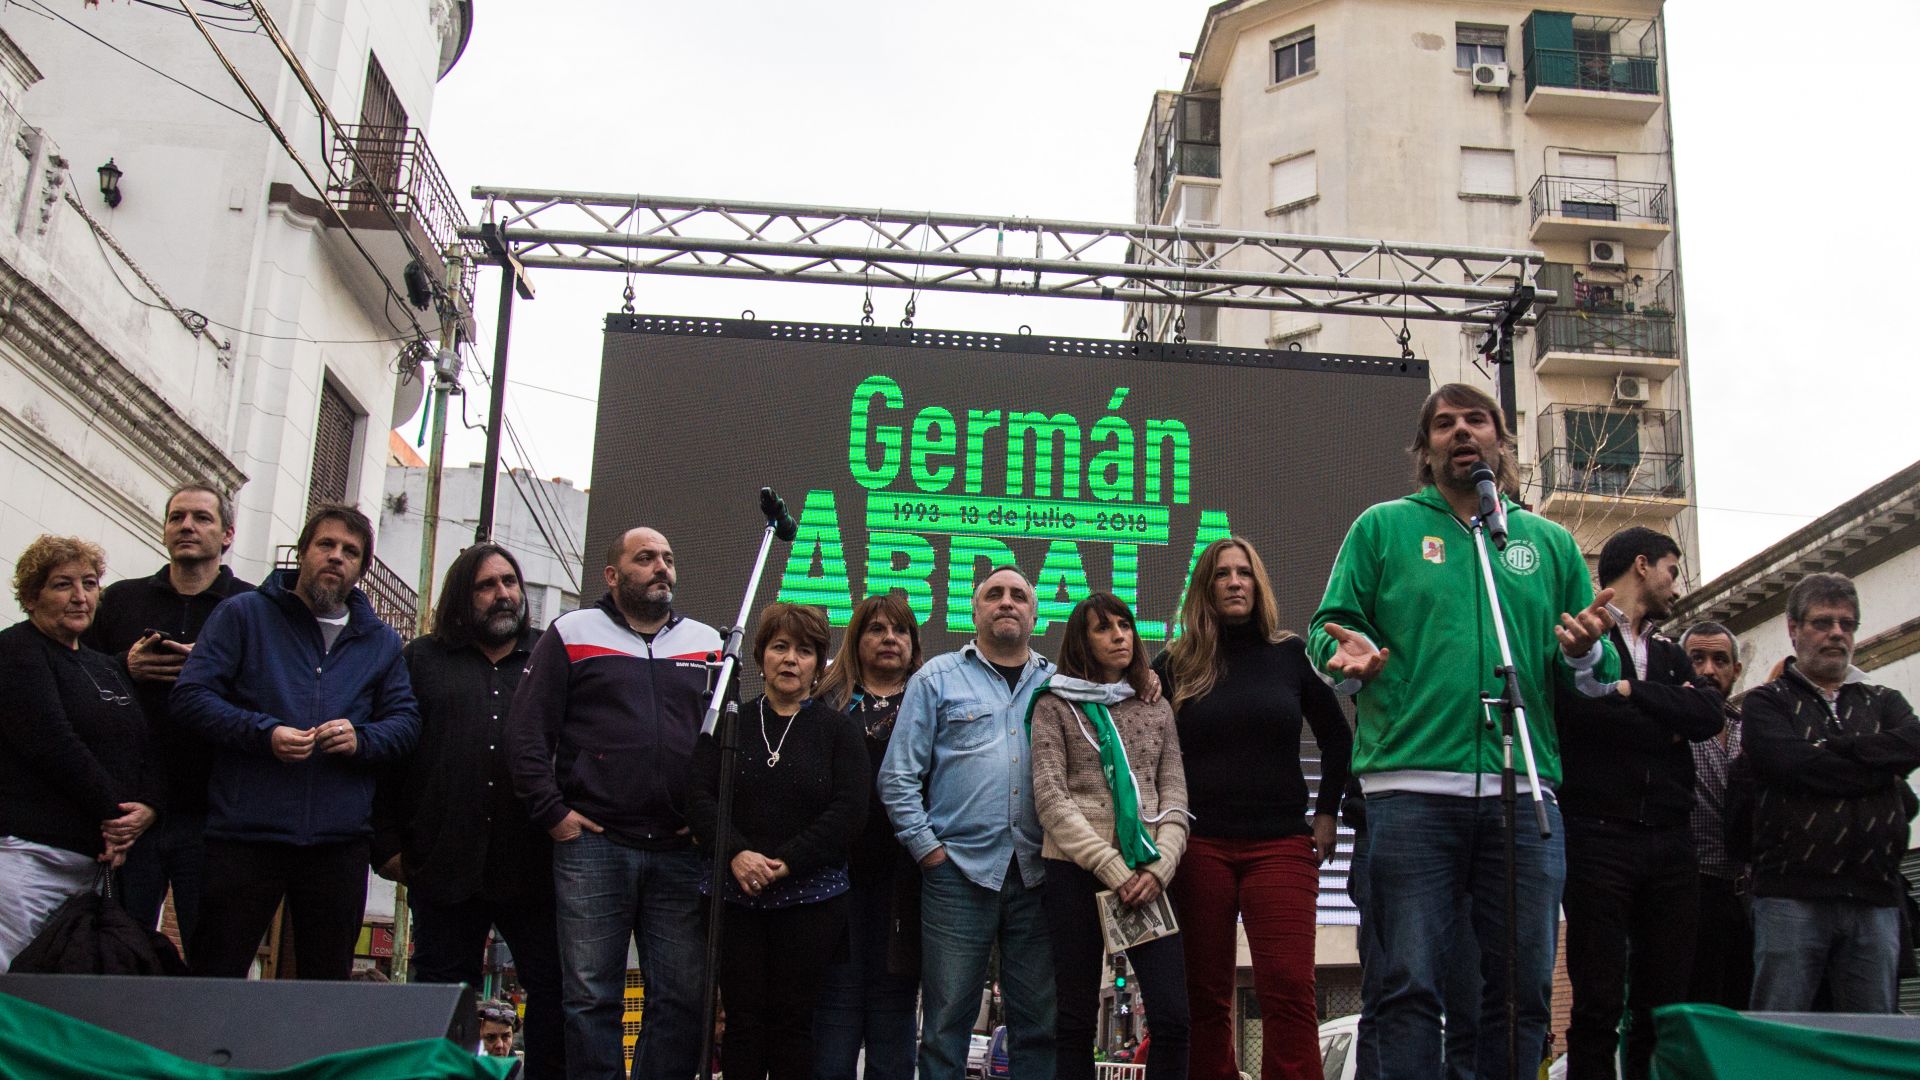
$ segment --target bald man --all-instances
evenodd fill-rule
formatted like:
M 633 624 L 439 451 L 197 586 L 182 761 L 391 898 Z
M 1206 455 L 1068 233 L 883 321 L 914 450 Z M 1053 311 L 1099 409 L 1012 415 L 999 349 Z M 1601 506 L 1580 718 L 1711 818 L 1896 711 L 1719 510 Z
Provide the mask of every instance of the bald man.
M 693 746 L 704 715 L 709 657 L 723 648 L 715 629 L 673 612 L 677 576 L 672 547 L 659 531 L 641 526 L 619 536 L 608 550 L 604 578 L 608 591 L 595 605 L 559 616 L 536 646 L 513 698 L 508 734 L 514 786 L 532 817 L 555 840 L 553 866 L 563 982 L 566 1058 L 570 1077 L 615 1080 L 621 1075 L 623 994 L 629 938 L 635 942 L 647 994 L 646 1019 L 633 1052 L 633 1080 L 682 1079 L 696 1072 L 704 959 L 700 889 L 703 867 L 680 814 Z

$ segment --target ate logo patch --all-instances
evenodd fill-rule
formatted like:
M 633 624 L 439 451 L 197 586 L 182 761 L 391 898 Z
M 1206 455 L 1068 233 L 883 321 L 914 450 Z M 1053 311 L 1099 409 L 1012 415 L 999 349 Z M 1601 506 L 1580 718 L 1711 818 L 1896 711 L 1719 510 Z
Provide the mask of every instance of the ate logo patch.
M 1426 561 L 1436 564 L 1445 564 L 1445 546 L 1443 538 L 1432 536 L 1425 536 L 1422 540 L 1422 558 Z
M 1512 540 L 1502 555 L 1502 561 L 1509 570 L 1518 575 L 1525 576 L 1533 574 L 1539 568 L 1540 558 L 1536 548 L 1527 540 Z

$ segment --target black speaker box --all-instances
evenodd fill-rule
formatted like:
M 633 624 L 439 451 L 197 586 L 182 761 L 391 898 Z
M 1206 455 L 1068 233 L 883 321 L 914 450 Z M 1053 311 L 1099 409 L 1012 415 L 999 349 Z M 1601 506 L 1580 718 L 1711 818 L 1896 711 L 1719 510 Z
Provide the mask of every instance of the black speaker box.
M 472 1051 L 479 1043 L 474 992 L 463 985 L 447 985 L 108 976 L 0 974 L 0 992 L 34 1003 L 198 1063 L 241 1069 L 276 1070 L 335 1052 L 443 1036 Z

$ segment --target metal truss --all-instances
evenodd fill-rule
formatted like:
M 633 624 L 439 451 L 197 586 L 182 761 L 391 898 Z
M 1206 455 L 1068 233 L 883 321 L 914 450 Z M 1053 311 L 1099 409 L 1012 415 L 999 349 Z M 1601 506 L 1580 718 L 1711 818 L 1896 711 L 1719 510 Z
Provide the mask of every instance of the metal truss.
M 1107 300 L 1146 305 L 1195 305 L 1477 323 L 1499 318 L 1517 285 L 1531 284 L 1545 257 L 1536 251 L 1159 226 L 565 191 L 475 186 L 472 197 L 485 201 L 481 225 L 460 227 L 459 237 L 482 242 L 509 266 Z

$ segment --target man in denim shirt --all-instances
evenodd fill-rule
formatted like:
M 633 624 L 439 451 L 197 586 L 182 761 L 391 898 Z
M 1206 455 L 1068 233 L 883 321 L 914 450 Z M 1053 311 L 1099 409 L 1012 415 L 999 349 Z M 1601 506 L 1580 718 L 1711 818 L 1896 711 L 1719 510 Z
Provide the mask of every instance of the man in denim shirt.
M 1037 615 L 1033 586 L 1017 568 L 999 566 L 980 582 L 972 596 L 976 638 L 960 650 L 932 659 L 910 680 L 878 779 L 879 791 L 897 836 L 920 865 L 923 878 L 923 1016 L 918 1075 L 924 1080 L 963 1080 L 971 1025 L 978 1014 L 991 950 L 998 932 L 1011 1070 L 1023 1080 L 1054 1080 L 1055 1000 L 1051 946 L 1042 906 L 1041 830 L 1034 807 L 1024 726 L 1027 702 L 1052 673 L 1053 665 L 1028 647 Z

